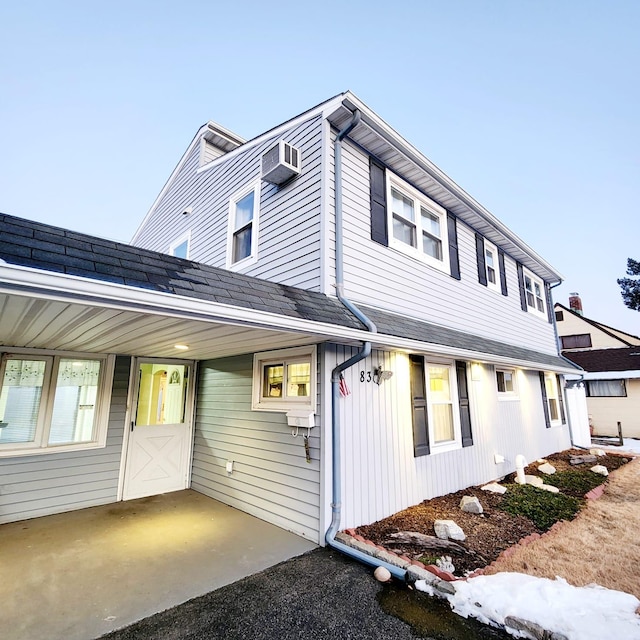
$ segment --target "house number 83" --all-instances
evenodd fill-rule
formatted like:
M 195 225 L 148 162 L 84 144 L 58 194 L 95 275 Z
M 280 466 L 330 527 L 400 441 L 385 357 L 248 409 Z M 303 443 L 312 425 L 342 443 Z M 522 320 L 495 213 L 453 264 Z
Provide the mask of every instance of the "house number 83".
M 360 371 L 360 382 L 371 382 L 372 380 L 372 372 L 370 371 Z

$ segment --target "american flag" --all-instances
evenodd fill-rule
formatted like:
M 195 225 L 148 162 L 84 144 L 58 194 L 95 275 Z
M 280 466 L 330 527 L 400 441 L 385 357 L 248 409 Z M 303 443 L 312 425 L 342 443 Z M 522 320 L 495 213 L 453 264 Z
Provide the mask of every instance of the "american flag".
M 351 392 L 347 385 L 346 381 L 342 373 L 340 375 L 339 390 L 342 397 L 345 397 L 351 394 Z

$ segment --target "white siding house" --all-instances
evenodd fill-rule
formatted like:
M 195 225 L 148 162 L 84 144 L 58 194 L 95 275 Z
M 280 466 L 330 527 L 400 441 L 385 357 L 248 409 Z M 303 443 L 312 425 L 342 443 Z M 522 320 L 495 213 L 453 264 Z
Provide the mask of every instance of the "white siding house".
M 561 280 L 557 271 L 348 91 L 247 142 L 211 121 L 198 131 L 128 246 L 0 215 L 0 385 L 0 478 L 12 478 L 0 494 L 0 522 L 189 487 L 322 544 L 332 521 L 332 502 L 341 502 L 340 528 L 373 522 L 421 500 L 492 480 L 513 471 L 518 453 L 532 460 L 570 446 L 584 400 L 565 388 L 564 377 L 578 369 L 558 355 L 549 287 Z M 95 384 L 96 402 L 73 401 L 75 412 L 92 411 L 85 427 L 60 445 L 53 441 L 62 363 L 111 362 L 118 353 L 114 376 Z M 12 398 L 36 385 L 46 399 L 18 418 Z M 149 463 L 150 452 L 165 442 L 170 444 Z M 31 372 L 36 365 L 45 373 L 37 385 Z M 98 417 L 99 400 L 111 410 Z

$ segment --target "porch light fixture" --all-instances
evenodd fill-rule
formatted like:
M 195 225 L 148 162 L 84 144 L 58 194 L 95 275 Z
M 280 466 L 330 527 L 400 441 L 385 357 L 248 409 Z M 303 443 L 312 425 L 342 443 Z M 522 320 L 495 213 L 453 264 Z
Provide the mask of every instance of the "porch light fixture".
M 174 347 L 175 349 L 185 351 L 189 349 L 189 346 L 184 344 L 175 344 Z
M 384 381 L 390 379 L 393 375 L 393 371 L 384 370 L 381 364 L 373 370 L 373 382 L 379 385 Z

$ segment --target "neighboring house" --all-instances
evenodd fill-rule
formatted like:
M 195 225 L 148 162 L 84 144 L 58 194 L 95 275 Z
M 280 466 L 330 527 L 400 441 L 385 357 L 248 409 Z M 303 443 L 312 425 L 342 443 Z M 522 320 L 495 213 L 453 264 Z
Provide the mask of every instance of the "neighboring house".
M 618 421 L 622 424 L 623 436 L 640 438 L 640 338 L 584 317 L 582 311 L 582 304 L 577 294 L 572 294 L 569 307 L 556 303 L 554 308 L 562 354 L 585 370 L 583 377 L 587 398 L 589 417 L 594 435 L 618 435 Z
M 373 522 L 421 500 L 492 480 L 513 471 L 518 453 L 532 460 L 589 439 L 583 389 L 566 389 L 562 377 L 578 370 L 558 355 L 549 287 L 561 280 L 557 271 L 350 93 L 342 94 L 248 142 L 210 122 L 199 130 L 129 246 L 7 216 L 0 218 L 0 339 L 2 359 L 0 415 L 0 522 L 15 520 L 189 487 L 322 544 L 334 510 L 341 508 L 340 528 Z

